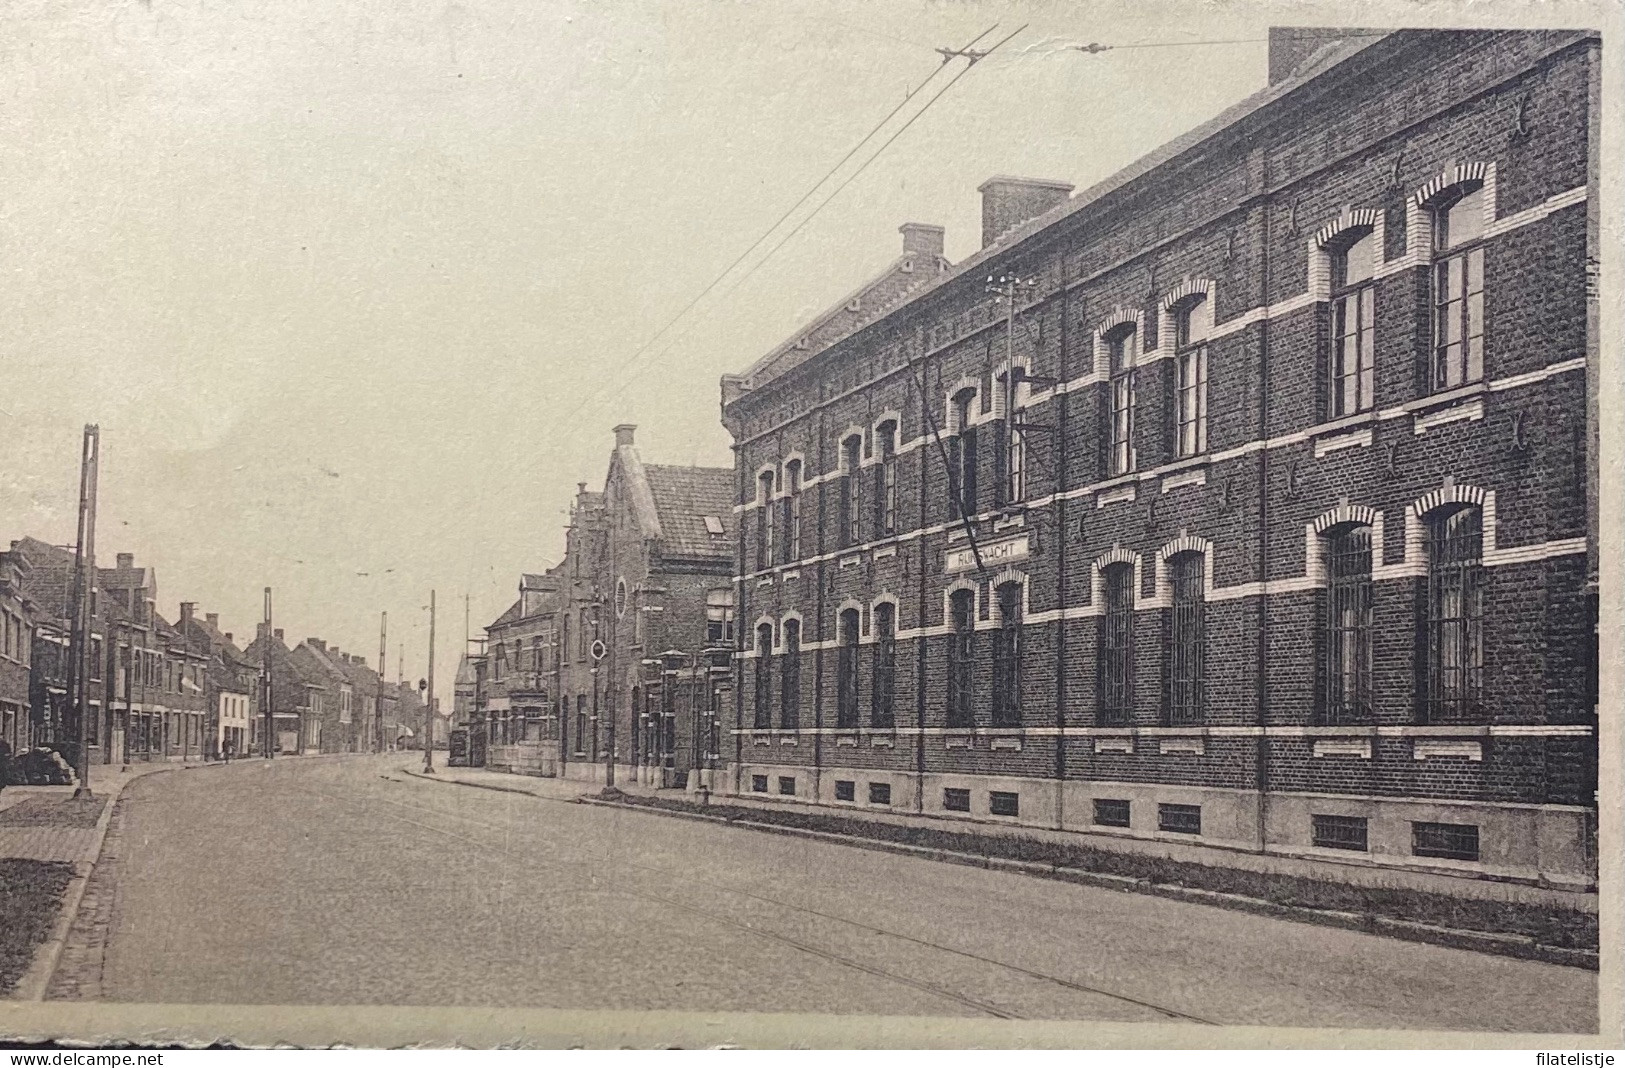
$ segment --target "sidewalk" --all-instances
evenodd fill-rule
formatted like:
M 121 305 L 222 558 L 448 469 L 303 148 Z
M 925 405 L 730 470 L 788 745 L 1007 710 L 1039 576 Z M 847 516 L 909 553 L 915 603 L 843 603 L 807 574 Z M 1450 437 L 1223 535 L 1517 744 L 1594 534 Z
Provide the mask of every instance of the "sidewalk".
M 1406 889 L 1451 897 L 1597 912 L 1599 899 L 1595 893 L 1469 878 L 1366 864 L 1307 859 L 1276 854 L 1261 854 L 1159 841 L 1151 841 L 983 821 L 944 819 L 911 813 L 782 802 L 755 797 L 712 794 L 711 805 L 766 811 L 797 811 L 837 819 L 872 822 L 1001 838 L 1027 838 L 1039 841 L 1158 856 L 1179 862 L 1344 883 L 1378 889 Z M 542 778 L 478 769 L 437 767 L 434 775 L 439 780 L 556 800 L 596 797 L 603 788 L 599 783 L 579 780 Z M 685 791 L 616 782 L 623 793 L 691 803 L 697 800 Z M 421 755 L 415 763 L 403 769 L 421 777 Z

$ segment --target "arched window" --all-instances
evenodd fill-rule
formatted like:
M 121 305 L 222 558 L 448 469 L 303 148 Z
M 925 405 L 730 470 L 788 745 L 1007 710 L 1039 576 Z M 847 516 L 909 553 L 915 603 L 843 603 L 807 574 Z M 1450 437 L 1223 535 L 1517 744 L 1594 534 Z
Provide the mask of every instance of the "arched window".
M 875 640 L 873 655 L 873 668 L 871 726 L 888 729 L 894 727 L 895 713 L 896 609 L 891 602 L 882 602 L 874 607 L 872 617 Z
M 773 472 L 767 470 L 758 476 L 760 506 L 757 511 L 758 515 L 756 545 L 756 570 L 765 570 L 774 564 L 774 511 L 776 506 L 773 497 L 775 480 Z
M 1337 418 L 1367 410 L 1372 407 L 1374 394 L 1374 277 L 1377 255 L 1374 231 L 1366 229 L 1331 251 L 1331 277 L 1332 287 L 1330 363 L 1328 370 L 1329 418 Z
M 754 681 L 754 704 L 753 727 L 757 729 L 771 728 L 771 680 L 773 627 L 768 623 L 762 623 L 757 627 Z
M 859 610 L 847 609 L 840 614 L 839 623 L 837 673 L 837 729 L 856 729 L 859 721 L 859 699 L 858 658 L 860 627 Z
M 783 622 L 783 652 L 781 656 L 781 690 L 780 727 L 789 730 L 798 728 L 799 716 L 801 668 L 801 625 L 799 620 L 791 619 Z
M 878 427 L 875 447 L 879 460 L 875 470 L 875 532 L 877 537 L 891 536 L 897 532 L 897 440 L 898 424 L 894 421 L 887 421 Z
M 1206 342 L 1211 332 L 1213 319 L 1211 302 L 1203 295 L 1176 309 L 1175 322 L 1176 345 L 1175 412 L 1176 454 L 1180 457 L 1196 456 L 1207 451 L 1207 407 L 1208 351 Z
M 972 425 L 973 409 L 976 391 L 968 386 L 954 395 L 955 435 L 948 441 L 949 467 L 949 519 L 958 519 L 977 514 L 977 429 Z
M 961 589 L 954 592 L 950 598 L 950 622 L 948 675 L 947 726 L 954 728 L 969 728 L 974 726 L 973 697 L 973 676 L 975 645 L 975 596 L 973 591 Z
M 995 384 L 1004 402 L 1003 417 L 995 427 L 994 456 L 995 481 L 994 486 L 994 507 L 1001 508 L 1023 501 L 1026 496 L 1027 445 L 1026 440 L 1026 411 L 1017 404 L 1021 372 L 1019 368 L 1013 373 L 1002 373 L 996 377 Z
M 785 562 L 800 561 L 802 554 L 801 542 L 802 524 L 801 508 L 802 480 L 802 462 L 798 459 L 787 462 L 784 471 L 784 500 L 785 518 L 783 540 L 785 544 Z
M 840 495 L 839 538 L 841 547 L 850 547 L 861 542 L 860 523 L 859 474 L 862 451 L 862 440 L 860 435 L 854 434 L 844 440 L 841 445 L 844 468 Z
M 1482 517 L 1478 507 L 1463 507 L 1450 510 L 1439 509 L 1427 517 L 1428 584 L 1428 627 L 1426 716 L 1429 723 L 1466 723 L 1478 720 L 1483 658 L 1482 609 Z
M 1432 208 L 1434 263 L 1432 390 L 1448 390 L 1483 378 L 1484 276 L 1483 188 L 1481 182 L 1460 186 Z
M 1102 573 L 1105 604 L 1102 620 L 1099 665 L 1099 720 L 1102 725 L 1119 726 L 1129 724 L 1132 708 L 1132 675 L 1134 588 L 1134 569 L 1129 563 L 1109 565 Z
M 1323 663 L 1324 721 L 1331 726 L 1370 723 L 1372 584 L 1372 550 L 1371 527 L 1346 523 L 1327 532 L 1322 539 L 1327 580 Z
M 1022 719 L 1021 698 L 1022 645 L 1021 640 L 1022 616 L 1022 585 L 1017 582 L 1005 582 L 997 587 L 995 594 L 998 616 L 998 627 L 994 634 L 992 725 L 998 727 L 1020 727 Z
M 1135 469 L 1134 429 L 1136 400 L 1136 365 L 1139 353 L 1139 338 L 1135 324 L 1123 324 L 1106 337 L 1109 364 L 1110 416 L 1108 427 L 1108 473 L 1113 476 L 1127 473 Z
M 1198 724 L 1204 720 L 1205 568 L 1206 560 L 1202 553 L 1190 551 L 1177 554 L 1168 560 L 1172 591 L 1172 603 L 1168 634 L 1168 724 L 1175 726 Z

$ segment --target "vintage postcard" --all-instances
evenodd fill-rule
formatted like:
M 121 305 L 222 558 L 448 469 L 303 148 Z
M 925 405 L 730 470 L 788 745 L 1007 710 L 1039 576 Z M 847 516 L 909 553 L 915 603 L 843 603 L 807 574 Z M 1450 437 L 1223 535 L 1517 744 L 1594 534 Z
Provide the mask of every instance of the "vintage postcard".
M 16 0 L 0 11 L 0 241 L 8 282 L 0 339 L 0 1026 L 5 1041 L 176 1046 L 1351 1047 L 1615 1048 L 1621 1037 L 1618 405 L 1620 4 L 650 0 Z

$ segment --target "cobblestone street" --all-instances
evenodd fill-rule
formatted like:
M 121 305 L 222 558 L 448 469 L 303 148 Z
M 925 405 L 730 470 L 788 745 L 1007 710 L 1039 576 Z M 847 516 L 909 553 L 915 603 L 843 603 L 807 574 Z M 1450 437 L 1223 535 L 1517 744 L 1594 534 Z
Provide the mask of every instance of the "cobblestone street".
M 564 1008 L 723 1010 L 1214 1022 L 1306 1026 L 1466 1028 L 1511 1031 L 1585 1031 L 1596 1026 L 1594 973 L 1320 928 L 1175 902 L 534 797 L 425 781 L 401 774 L 416 758 L 399 754 L 334 762 L 276 761 L 153 777 L 127 788 L 49 995 L 154 1002 L 507 1005 Z

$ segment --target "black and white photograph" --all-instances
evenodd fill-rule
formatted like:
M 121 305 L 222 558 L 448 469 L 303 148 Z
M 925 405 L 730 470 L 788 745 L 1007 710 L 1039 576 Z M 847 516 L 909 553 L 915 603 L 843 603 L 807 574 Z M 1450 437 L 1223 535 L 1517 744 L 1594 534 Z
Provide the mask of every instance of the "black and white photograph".
M 907 0 L 12 0 L 0 16 L 0 1043 L 15 1049 L 980 1048 L 1621 1049 L 1621 986 L 1620 481 L 1619 4 Z

